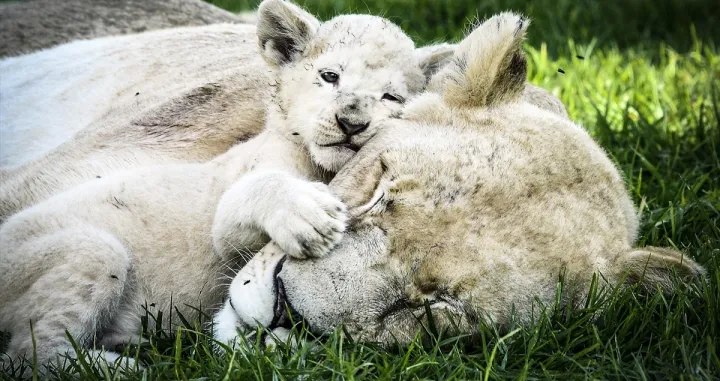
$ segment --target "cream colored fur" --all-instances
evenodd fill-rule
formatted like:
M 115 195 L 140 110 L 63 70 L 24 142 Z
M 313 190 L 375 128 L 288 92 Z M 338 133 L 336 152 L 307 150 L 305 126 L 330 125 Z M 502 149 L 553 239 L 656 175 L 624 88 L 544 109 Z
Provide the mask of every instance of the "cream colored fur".
M 102 176 L 15 214 L 0 227 L 0 329 L 11 331 L 10 358 L 33 353 L 28 321 L 33 321 L 38 357 L 43 364 L 72 349 L 64 334 L 67 329 L 83 346 L 112 348 L 140 333 L 140 306 L 152 302 L 155 308 L 169 312 L 171 300 L 186 316 L 192 312 L 187 306 L 214 307 L 222 301 L 221 275 L 243 264 L 237 255 L 259 249 L 272 238 L 288 253 L 300 258 L 325 255 L 338 241 L 345 226 L 345 207 L 325 186 L 326 176 L 339 168 L 378 130 L 375 118 L 396 117 L 403 101 L 424 88 L 428 74 L 440 67 L 432 61 L 452 55 L 414 49 L 413 43 L 396 25 L 376 16 L 342 15 L 323 24 L 296 6 L 280 0 L 267 0 L 260 5 L 257 33 L 261 54 L 273 68 L 269 105 L 265 131 L 207 162 L 157 165 Z M 160 104 L 161 111 L 130 122 L 137 133 L 111 147 L 110 160 L 122 160 L 126 154 L 141 164 L 152 163 L 153 150 L 177 148 L 156 142 L 181 137 L 180 144 L 203 137 L 193 135 L 198 127 L 233 129 L 242 100 L 227 81 L 200 87 L 175 103 Z M 107 112 L 108 120 L 87 134 L 98 145 L 110 137 L 123 137 L 128 113 Z M 68 143 L 85 150 L 89 167 L 101 171 L 108 158 L 99 154 L 97 165 L 92 160 L 94 146 L 87 147 L 86 127 Z M 110 82 L 108 91 L 123 90 L 128 100 L 115 106 L 132 108 L 136 87 Z M 124 41 L 148 47 L 155 37 L 150 32 Z M 203 28 L 201 37 L 237 38 L 232 28 L 216 36 Z M 364 126 L 352 134 L 338 125 L 343 121 Z M 193 35 L 192 28 L 160 35 L 172 39 L 177 33 Z M 152 147 L 143 153 L 141 144 L 147 143 Z M 131 144 L 139 144 L 134 151 L 125 147 Z M 208 148 L 196 143 L 195 151 Z M 175 126 L 180 132 L 161 129 Z M 180 155 L 175 161 L 192 160 Z M 213 120 L 203 127 L 198 121 Z M 330 82 L 327 71 L 336 74 Z M 52 154 L 42 161 L 50 164 Z
M 74 42 L 50 50 L 3 60 L 0 64 L 0 152 L 4 167 L 0 172 L 3 179 L 0 189 L 0 222 L 18 211 L 79 184 L 123 170 L 166 163 L 206 161 L 228 150 L 233 144 L 247 140 L 261 131 L 271 90 L 270 83 L 274 75 L 258 53 L 255 26 L 218 24 L 210 26 L 170 29 L 133 35 Z
M 229 25 L 177 29 L 72 43 L 48 51 L 2 61 L 3 75 L 11 74 L 13 105 L 8 111 L 24 111 L 2 121 L 3 132 L 10 131 L 14 147 L 28 143 L 45 133 L 58 132 L 39 150 L 52 152 L 29 162 L 36 149 L 18 152 L 20 167 L 3 170 L 0 203 L 4 218 L 28 206 L 32 206 L 3 224 L 0 233 L 2 262 L 0 328 L 12 331 L 11 354 L 27 354 L 30 344 L 26 317 L 45 316 L 35 320 L 42 362 L 70 349 L 63 333 L 66 328 L 88 346 L 107 346 L 133 339 L 137 333 L 142 303 L 156 303 L 154 309 L 168 311 L 171 297 L 175 305 L 214 306 L 223 296 L 219 276 L 228 271 L 226 264 L 236 268 L 248 258 L 235 259 L 238 250 L 257 248 L 267 240 L 261 225 L 276 227 L 274 237 L 296 256 L 321 255 L 338 240 L 337 231 L 342 229 L 343 207 L 322 184 L 303 181 L 309 179 L 321 180 L 353 155 L 344 149 L 318 147 L 339 136 L 333 116 L 340 114 L 361 122 L 367 117 L 372 122 L 366 131 L 352 137 L 350 143 L 359 146 L 377 131 L 376 118 L 398 118 L 399 112 L 391 99 L 379 99 L 390 89 L 395 96 L 409 96 L 425 84 L 425 77 L 440 69 L 454 46 L 442 45 L 410 51 L 411 45 L 393 25 L 377 18 L 338 18 L 313 30 L 314 18 L 287 4 L 271 1 L 284 16 L 278 20 L 297 24 L 295 37 L 314 31 L 318 35 L 305 41 L 310 47 L 301 57 L 280 39 L 289 35 L 272 35 L 273 28 L 260 29 L 262 52 L 275 68 L 264 65 L 256 51 L 255 28 Z M 349 103 L 329 103 L 321 92 L 331 89 L 308 74 L 307 64 L 333 64 L 328 54 L 353 62 L 340 68 L 340 86 L 347 85 L 360 99 L 336 97 Z M 383 67 L 383 50 L 405 49 L 403 65 L 400 71 L 411 77 L 402 78 Z M 265 105 L 271 98 L 267 132 L 255 137 L 266 114 Z M 337 32 L 364 26 L 354 39 L 339 37 Z M 547 93 L 529 86 L 530 92 L 544 103 Z M 380 92 L 376 80 L 392 79 Z M 312 93 L 302 82 L 309 79 L 318 92 Z M 246 142 L 212 161 L 236 142 Z M 365 45 L 374 39 L 382 39 L 382 46 Z M 357 59 L 373 52 L 370 60 Z M 33 79 L 43 75 L 48 82 Z M 28 64 L 38 72 L 27 72 Z M 370 80 L 358 81 L 354 74 Z M 239 176 L 247 181 L 234 183 Z M 261 212 L 240 214 L 253 209 Z
M 288 257 L 273 243 L 256 255 L 233 280 L 228 301 L 215 318 L 215 338 L 228 342 L 262 324 L 283 334 L 294 320 L 304 318 L 311 330 L 323 335 L 344 325 L 354 339 L 390 343 L 411 341 L 428 321 L 425 304 L 429 304 L 437 330 L 472 335 L 480 322 L 506 327 L 514 316 L 527 323 L 538 317 L 542 307 L 554 305 L 558 279 L 564 275 L 566 283 L 560 307 L 575 308 L 584 304 L 593 277 L 598 275 L 601 288 L 637 283 L 652 291 L 672 289 L 674 272 L 690 282 L 704 275 L 704 268 L 674 249 L 650 247 L 634 248 L 639 221 L 620 172 L 585 130 L 560 115 L 539 108 L 522 97 L 527 64 L 520 47 L 529 21 L 511 13 L 502 13 L 482 23 L 460 44 L 452 61 L 431 80 L 427 92 L 408 103 L 401 118 L 383 121 L 380 130 L 329 184 L 350 209 L 351 227 L 336 249 L 327 257 L 305 260 Z

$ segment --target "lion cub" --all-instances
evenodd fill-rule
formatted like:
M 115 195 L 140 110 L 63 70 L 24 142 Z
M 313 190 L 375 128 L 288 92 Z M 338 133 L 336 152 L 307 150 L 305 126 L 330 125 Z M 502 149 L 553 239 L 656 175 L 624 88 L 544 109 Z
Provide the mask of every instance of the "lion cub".
M 264 132 L 204 164 L 179 164 L 150 167 L 95 180 L 58 195 L 12 216 L 0 229 L 0 328 L 13 334 L 8 350 L 11 357 L 33 354 L 29 320 L 33 324 L 39 362 L 51 361 L 57 354 L 74 353 L 65 333 L 66 329 L 84 347 L 104 346 L 110 348 L 137 336 L 140 330 L 141 305 L 153 303 L 158 310 L 171 311 L 170 302 L 186 316 L 193 312 L 188 306 L 212 307 L 221 303 L 226 289 L 220 285 L 226 263 L 236 257 L 239 251 L 257 249 L 273 238 L 291 257 L 323 256 L 338 242 L 345 227 L 345 208 L 322 181 L 340 168 L 376 131 L 374 118 L 399 114 L 403 101 L 424 88 L 428 77 L 452 52 L 451 46 L 424 50 L 425 56 L 419 58 L 412 41 L 395 25 L 380 17 L 355 15 L 339 16 L 323 24 L 295 5 L 279 0 L 267 0 L 259 6 L 258 33 L 261 55 L 278 70 Z M 117 355 L 104 353 L 109 360 Z

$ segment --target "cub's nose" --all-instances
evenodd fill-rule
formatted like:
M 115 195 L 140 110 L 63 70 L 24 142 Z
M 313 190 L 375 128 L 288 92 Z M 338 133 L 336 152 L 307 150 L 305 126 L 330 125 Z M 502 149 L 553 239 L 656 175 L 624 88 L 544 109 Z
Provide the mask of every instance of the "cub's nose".
M 343 117 L 338 117 L 336 114 L 336 119 L 338 124 L 340 128 L 347 137 L 352 136 L 360 133 L 366 130 L 369 126 L 369 122 L 365 123 L 356 124 L 351 122 L 347 119 Z

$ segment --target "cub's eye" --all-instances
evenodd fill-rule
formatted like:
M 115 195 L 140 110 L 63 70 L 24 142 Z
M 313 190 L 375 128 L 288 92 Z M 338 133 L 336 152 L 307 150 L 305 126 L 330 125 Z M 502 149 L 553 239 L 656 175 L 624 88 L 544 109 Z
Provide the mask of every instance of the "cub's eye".
M 385 93 L 382 97 L 381 99 L 384 100 L 392 101 L 393 102 L 403 103 L 404 101 L 401 97 L 395 96 L 391 94 L 387 93 Z
M 326 71 L 321 73 L 321 77 L 325 82 L 330 83 L 335 83 L 339 80 L 339 75 L 336 73 L 330 71 Z

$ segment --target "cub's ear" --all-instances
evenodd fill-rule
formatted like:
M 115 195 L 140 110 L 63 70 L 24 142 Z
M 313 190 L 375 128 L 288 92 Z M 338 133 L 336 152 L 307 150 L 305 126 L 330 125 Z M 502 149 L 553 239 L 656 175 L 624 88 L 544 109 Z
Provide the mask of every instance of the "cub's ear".
M 426 82 L 446 65 L 451 61 L 457 47 L 455 44 L 441 43 L 442 44 L 431 45 L 415 49 L 414 54 L 420 67 L 426 78 Z
M 705 275 L 705 269 L 690 258 L 677 251 L 668 248 L 650 247 L 644 247 L 625 254 L 618 263 L 618 270 L 623 274 L 627 274 L 627 282 L 634 284 L 640 284 L 645 288 L 652 291 L 658 286 L 665 292 L 671 292 L 673 288 L 673 274 L 686 281 L 696 282 Z
M 280 66 L 293 60 L 304 50 L 306 46 L 314 36 L 321 22 L 313 16 L 292 3 L 282 0 L 264 0 L 258 8 L 257 33 L 261 55 L 270 65 Z
M 448 105 L 456 107 L 489 107 L 514 100 L 522 95 L 526 83 L 527 65 L 522 46 L 525 34 L 530 22 L 521 15 L 505 12 L 492 17 L 481 24 L 459 44 L 450 63 L 434 77 L 428 87 L 430 91 L 440 93 Z

